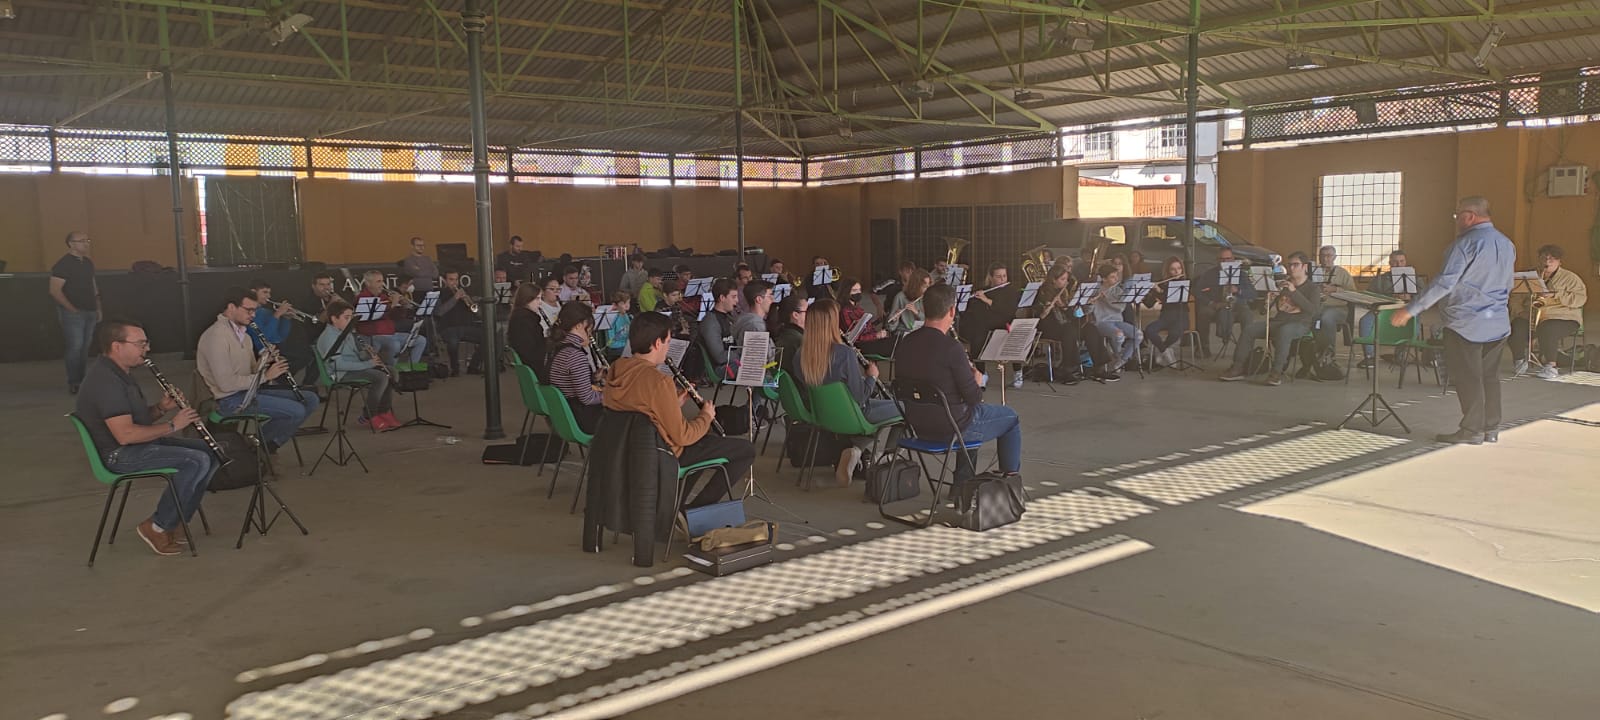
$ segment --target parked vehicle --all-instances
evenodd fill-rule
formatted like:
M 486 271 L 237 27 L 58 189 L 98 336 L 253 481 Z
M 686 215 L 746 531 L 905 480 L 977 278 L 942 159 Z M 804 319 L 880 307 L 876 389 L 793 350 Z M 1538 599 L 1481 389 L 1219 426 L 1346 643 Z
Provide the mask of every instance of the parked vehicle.
M 1144 267 L 1134 270 L 1162 275 L 1161 265 L 1169 256 L 1187 257 L 1187 240 L 1182 232 L 1184 222 L 1182 217 L 1116 217 L 1112 218 L 1080 218 L 1053 220 L 1045 223 L 1044 237 L 1054 257 L 1068 255 L 1084 261 L 1097 239 L 1104 238 L 1110 241 L 1109 253 L 1129 253 L 1136 249 L 1144 255 Z M 1253 265 L 1271 265 L 1276 252 L 1253 244 L 1234 231 L 1212 221 L 1197 218 L 1194 222 L 1194 262 L 1200 266 L 1215 266 L 1218 251 L 1225 247 L 1233 249 L 1235 256 Z

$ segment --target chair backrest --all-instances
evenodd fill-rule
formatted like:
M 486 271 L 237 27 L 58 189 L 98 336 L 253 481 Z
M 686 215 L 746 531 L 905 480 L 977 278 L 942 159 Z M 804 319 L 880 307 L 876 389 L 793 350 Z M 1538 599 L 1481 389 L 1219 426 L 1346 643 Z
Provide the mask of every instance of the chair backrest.
M 907 413 L 908 406 L 917 405 L 926 405 L 941 408 L 947 425 L 952 448 L 964 443 L 961 429 L 956 421 L 947 396 L 936 386 L 928 382 L 906 378 L 896 378 L 891 387 L 891 391 L 902 410 L 902 415 L 911 418 Z M 929 428 L 924 427 L 922 433 L 918 433 L 916 428 L 908 422 L 906 426 L 911 435 L 926 434 Z
M 720 386 L 724 383 L 724 378 L 722 374 L 718 372 L 708 353 L 702 349 L 700 356 L 703 364 L 705 375 L 705 380 L 714 386 Z
M 526 410 L 536 415 L 547 415 L 538 389 L 539 385 L 536 374 L 529 366 L 517 364 L 513 366 L 513 371 L 517 381 L 521 397 Z
M 1395 309 L 1379 309 L 1374 325 L 1374 331 L 1375 341 L 1377 345 L 1391 346 L 1403 344 L 1417 338 L 1419 330 L 1415 316 L 1405 324 L 1399 327 L 1395 327 L 1390 323 Z
M 850 393 L 848 388 L 843 382 L 832 382 L 811 388 L 810 393 L 816 424 L 826 430 L 840 435 L 855 436 L 871 435 L 875 429 L 865 418 L 860 407 Z
M 798 386 L 795 380 L 785 371 L 776 370 L 778 396 L 779 402 L 785 414 L 797 421 L 808 424 L 816 424 L 815 418 L 803 400 Z
M 525 364 L 516 350 L 508 347 L 507 350 L 510 354 L 512 359 L 512 364 L 514 367 L 519 366 L 525 366 Z
M 97 481 L 103 484 L 114 484 L 119 476 L 107 469 L 104 465 L 100 454 L 82 421 L 73 414 L 67 414 L 78 434 L 82 443 L 91 468 L 92 473 Z
M 548 385 L 538 385 L 537 388 L 545 414 L 550 420 L 556 435 L 565 441 L 588 445 L 592 439 L 591 435 L 582 431 L 577 424 L 567 400 L 556 386 Z
M 313 344 L 312 353 L 314 362 L 318 371 L 318 382 L 325 387 L 331 387 L 334 382 L 328 370 L 325 359 L 320 351 L 319 352 Z

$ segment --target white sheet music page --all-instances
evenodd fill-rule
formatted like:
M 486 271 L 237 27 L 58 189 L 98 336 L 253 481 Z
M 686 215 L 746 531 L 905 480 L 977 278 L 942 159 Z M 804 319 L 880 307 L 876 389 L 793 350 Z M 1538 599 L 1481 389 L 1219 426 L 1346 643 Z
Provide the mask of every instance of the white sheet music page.
M 957 302 L 957 308 L 958 312 L 964 312 L 967 308 L 969 302 L 972 296 L 972 285 L 968 284 L 956 286 Z
M 831 272 L 829 266 L 824 265 L 815 268 L 813 272 L 812 281 L 812 285 L 822 285 L 831 284 Z
M 1100 286 L 1100 282 L 1085 282 L 1080 284 L 1067 304 L 1071 307 L 1080 307 L 1089 305 L 1099 292 Z
M 595 329 L 599 331 L 605 331 L 611 329 L 617 317 L 618 313 L 617 309 L 613 306 L 605 306 L 595 311 Z
M 1268 292 L 1273 291 L 1275 287 L 1272 282 L 1272 268 L 1266 267 L 1250 267 L 1251 282 L 1254 288 L 1260 292 Z
M 1242 261 L 1235 260 L 1220 262 L 1219 275 L 1219 285 L 1224 286 L 1236 286 L 1241 284 L 1241 275 Z
M 1394 267 L 1390 269 L 1392 292 L 1399 294 L 1416 294 L 1418 289 L 1415 267 Z
M 848 332 L 845 337 L 846 342 L 853 345 L 862 333 L 873 316 L 871 313 L 864 313 L 852 327 Z
M 686 353 L 690 345 L 690 341 L 686 339 L 676 338 L 670 338 L 669 342 L 668 359 L 673 366 L 681 368 L 681 364 Z
M 1040 282 L 1031 282 L 1026 284 L 1019 298 L 1018 307 L 1023 308 L 1031 307 L 1035 303 L 1042 281 Z
M 1163 301 L 1168 304 L 1178 304 L 1190 302 L 1190 280 L 1172 280 L 1167 283 L 1165 296 Z
M 743 337 L 738 374 L 731 384 L 752 387 L 764 387 L 765 367 L 771 348 L 770 335 L 766 332 L 746 332 Z
M 1037 326 L 1040 321 L 1036 318 L 1014 320 L 1000 350 L 999 361 L 1012 362 L 1022 362 L 1026 360 L 1030 352 L 1037 334 Z

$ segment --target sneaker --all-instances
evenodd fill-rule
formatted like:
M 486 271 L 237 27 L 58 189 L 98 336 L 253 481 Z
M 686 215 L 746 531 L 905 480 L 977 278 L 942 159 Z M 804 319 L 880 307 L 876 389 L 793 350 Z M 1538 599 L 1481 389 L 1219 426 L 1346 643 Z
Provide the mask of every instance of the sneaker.
M 1537 377 L 1544 379 L 1554 379 L 1558 377 L 1559 373 L 1556 367 L 1551 365 L 1542 365 L 1537 372 Z
M 1014 389 L 1020 389 L 1023 385 L 1023 373 L 1020 371 L 1015 371 L 1010 385 Z
M 1176 346 L 1171 346 L 1164 351 L 1162 355 L 1165 365 L 1170 367 L 1178 364 L 1180 360 L 1180 349 Z
M 1246 375 L 1245 368 L 1241 366 L 1232 366 L 1219 377 L 1219 381 L 1228 382 L 1240 381 L 1246 379 Z
M 852 446 L 845 448 L 841 453 L 836 468 L 836 481 L 840 487 L 848 487 L 862 456 L 862 450 Z
M 136 533 L 156 554 L 165 556 L 178 555 L 180 550 L 167 533 L 156 529 L 152 520 L 148 519 L 136 526 Z
M 1373 358 L 1368 357 L 1363 359 L 1357 366 L 1358 369 L 1370 369 L 1375 366 L 1375 362 Z
M 1282 374 L 1278 372 L 1270 372 L 1265 382 L 1266 386 L 1280 386 L 1283 381 Z
M 1116 382 L 1120 380 L 1120 375 L 1112 370 L 1104 369 L 1094 376 L 1096 379 L 1102 382 Z
M 1514 364 L 1513 376 L 1520 376 L 1526 374 L 1529 368 L 1529 364 L 1527 360 L 1523 359 L 1524 360 L 1517 360 Z

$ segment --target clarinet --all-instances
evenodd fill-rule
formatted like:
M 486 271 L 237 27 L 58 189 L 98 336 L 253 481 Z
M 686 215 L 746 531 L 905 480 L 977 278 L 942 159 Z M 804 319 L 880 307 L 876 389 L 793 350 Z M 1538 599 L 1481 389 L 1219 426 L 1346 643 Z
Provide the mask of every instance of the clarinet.
M 143 363 L 151 372 L 164 394 L 170 397 L 176 402 L 179 409 L 189 409 L 189 405 L 182 397 L 177 388 L 170 383 L 157 367 L 153 360 L 149 358 L 144 358 Z M 201 420 L 197 420 L 193 426 L 197 431 L 200 437 L 223 466 L 231 461 L 220 444 Z
M 597 335 L 591 331 L 588 340 L 589 350 L 599 371 L 603 377 L 609 375 L 611 365 L 599 343 Z
M 672 375 L 673 379 L 680 390 L 686 391 L 697 406 L 703 408 L 706 403 L 696 390 L 693 384 L 682 374 L 681 370 L 668 359 L 665 363 Z M 726 435 L 724 430 L 713 414 L 711 424 L 719 434 Z
M 871 362 L 854 344 L 847 344 L 855 354 L 864 371 L 871 366 Z M 883 398 L 892 399 L 893 397 L 889 390 L 878 377 L 871 377 L 877 390 Z
M 274 362 L 284 359 L 278 346 L 268 341 L 265 337 L 264 333 L 252 319 L 248 324 L 249 328 L 255 332 L 256 338 L 263 346 L 264 352 L 270 356 Z M 302 391 L 294 377 L 292 372 L 286 372 L 284 376 L 297 400 L 303 402 L 304 398 Z
M 383 361 L 372 345 L 370 339 L 366 336 L 356 333 L 352 333 L 350 337 L 356 344 L 358 353 L 373 361 L 389 378 L 392 383 L 395 379 L 394 372 Z

